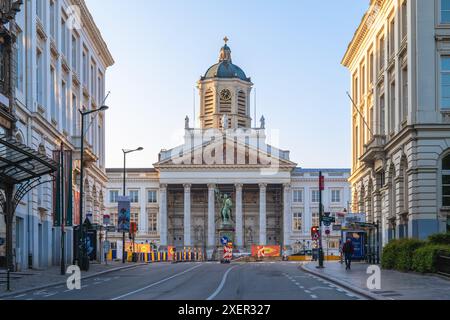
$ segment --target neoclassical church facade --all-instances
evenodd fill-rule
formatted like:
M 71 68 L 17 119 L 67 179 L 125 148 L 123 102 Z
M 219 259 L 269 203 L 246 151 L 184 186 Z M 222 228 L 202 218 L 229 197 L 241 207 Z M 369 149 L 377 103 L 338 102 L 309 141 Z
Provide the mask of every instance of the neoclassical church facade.
M 200 128 L 192 128 L 190 119 L 186 116 L 184 144 L 175 148 L 161 151 L 158 162 L 150 169 L 133 169 L 127 172 L 127 194 L 133 194 L 132 217 L 139 225 L 138 241 L 152 241 L 162 248 L 169 246 L 204 248 L 209 255 L 220 245 L 219 232 L 221 221 L 219 205 L 215 197 L 216 190 L 229 195 L 233 202 L 232 218 L 235 234 L 234 244 L 237 248 L 249 250 L 252 245 L 280 245 L 291 248 L 311 246 L 310 228 L 318 223 L 318 175 L 320 170 L 303 170 L 290 160 L 290 152 L 265 143 L 272 133 L 265 129 L 265 118 L 261 118 L 259 128 L 251 128 L 250 99 L 253 83 L 243 70 L 232 62 L 231 50 L 225 37 L 225 44 L 220 51 L 219 62 L 208 69 L 198 83 L 201 104 L 200 115 Z M 347 180 L 351 170 L 343 169 L 323 169 L 327 186 L 324 195 L 325 209 L 334 212 L 341 212 L 348 207 L 350 196 L 350 186 Z M 110 195 L 105 204 L 112 217 L 113 222 L 117 220 L 117 205 L 114 197 L 121 193 L 122 171 L 117 169 L 107 169 L 109 181 L 108 188 Z M 338 235 L 333 233 L 330 247 L 337 252 Z

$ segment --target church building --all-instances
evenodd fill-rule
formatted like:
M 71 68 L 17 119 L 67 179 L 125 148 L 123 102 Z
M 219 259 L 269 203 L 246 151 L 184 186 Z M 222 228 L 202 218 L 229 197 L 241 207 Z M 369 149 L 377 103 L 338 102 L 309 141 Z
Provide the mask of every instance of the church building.
M 200 128 L 193 128 L 191 119 L 186 116 L 184 141 L 183 145 L 160 152 L 158 162 L 150 169 L 130 169 L 127 173 L 127 194 L 132 196 L 131 220 L 137 222 L 139 231 L 137 241 L 154 243 L 161 248 L 172 246 L 179 248 L 189 247 L 202 248 L 209 257 L 220 244 L 220 231 L 222 220 L 217 194 L 225 194 L 231 198 L 233 205 L 230 218 L 234 231 L 234 246 L 241 251 L 248 252 L 253 245 L 277 245 L 296 250 L 314 247 L 310 233 L 311 226 L 318 225 L 319 170 L 325 175 L 326 189 L 323 194 L 325 210 L 334 214 L 348 209 L 350 196 L 349 169 L 300 169 L 290 158 L 290 152 L 266 143 L 268 137 L 273 141 L 272 133 L 265 129 L 265 117 L 261 117 L 259 128 L 252 128 L 250 101 L 253 83 L 243 70 L 233 63 L 230 48 L 225 37 L 225 44 L 221 49 L 218 63 L 210 67 L 198 83 L 201 104 L 200 115 Z M 122 194 L 123 172 L 118 169 L 107 169 L 109 198 L 105 202 L 106 210 L 112 215 L 112 221 L 117 221 L 117 195 Z M 332 232 L 328 242 L 331 252 L 338 256 L 339 235 Z M 122 238 L 117 233 L 117 242 Z

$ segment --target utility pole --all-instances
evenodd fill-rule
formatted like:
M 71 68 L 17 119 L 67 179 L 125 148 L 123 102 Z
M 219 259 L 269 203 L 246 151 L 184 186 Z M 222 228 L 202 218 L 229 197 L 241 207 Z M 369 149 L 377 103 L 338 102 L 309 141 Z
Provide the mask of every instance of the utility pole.
M 320 224 L 319 231 L 319 256 L 318 258 L 319 264 L 318 268 L 324 268 L 324 262 L 323 249 L 322 236 L 323 234 L 322 230 L 323 222 L 323 214 L 322 193 L 324 189 L 324 178 L 321 171 L 319 173 L 319 226 Z

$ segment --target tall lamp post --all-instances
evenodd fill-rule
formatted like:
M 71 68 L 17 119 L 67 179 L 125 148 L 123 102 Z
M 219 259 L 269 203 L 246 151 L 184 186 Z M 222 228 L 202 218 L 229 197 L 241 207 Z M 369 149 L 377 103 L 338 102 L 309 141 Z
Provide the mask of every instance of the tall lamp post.
M 89 260 L 86 255 L 86 248 L 85 237 L 83 223 L 83 213 L 84 177 L 84 147 L 85 125 L 85 117 L 90 114 L 97 113 L 108 110 L 109 106 L 104 105 L 98 109 L 83 112 L 80 108 L 79 112 L 81 116 L 81 136 L 80 134 L 81 141 L 81 145 L 80 150 L 81 154 L 80 173 L 80 194 L 79 215 L 79 219 L 80 223 L 79 228 L 80 245 L 78 255 L 78 263 L 81 270 L 86 271 L 89 269 Z
M 122 150 L 124 158 L 123 177 L 123 197 L 126 197 L 126 158 L 127 154 L 144 150 L 144 148 L 140 147 L 139 148 L 132 150 L 128 150 L 124 149 Z M 123 235 L 122 258 L 122 263 L 124 263 L 126 262 L 125 255 L 125 231 L 123 231 L 122 237 Z

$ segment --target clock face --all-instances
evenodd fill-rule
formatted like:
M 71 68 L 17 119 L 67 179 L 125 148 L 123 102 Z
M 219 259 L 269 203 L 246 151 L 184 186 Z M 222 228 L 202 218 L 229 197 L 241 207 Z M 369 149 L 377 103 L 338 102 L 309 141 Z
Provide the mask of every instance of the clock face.
M 222 100 L 227 101 L 231 100 L 232 95 L 230 91 L 231 90 L 225 89 L 221 91 L 220 95 Z

